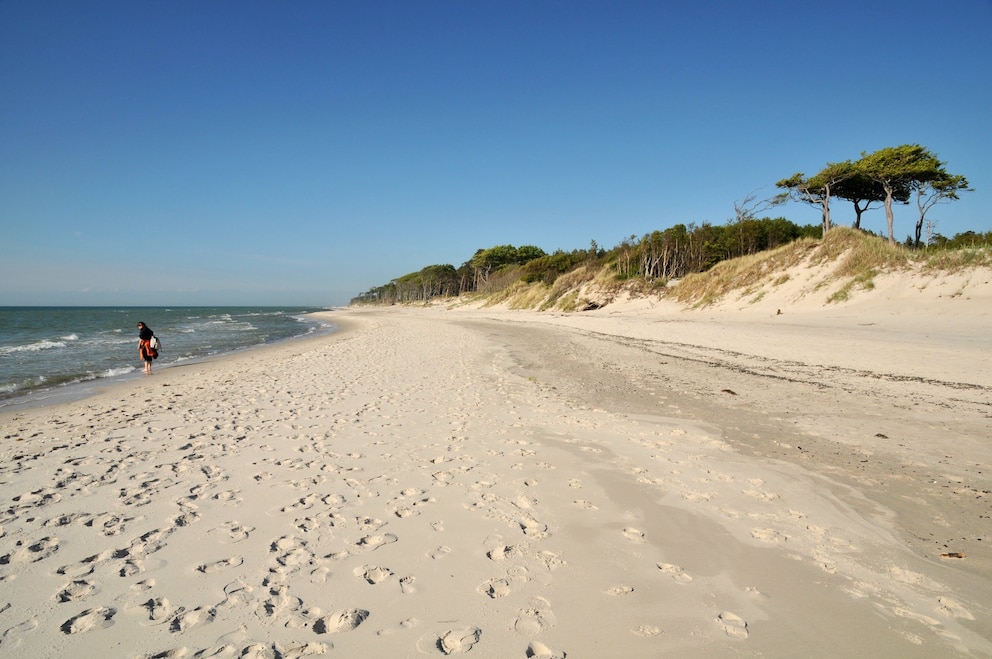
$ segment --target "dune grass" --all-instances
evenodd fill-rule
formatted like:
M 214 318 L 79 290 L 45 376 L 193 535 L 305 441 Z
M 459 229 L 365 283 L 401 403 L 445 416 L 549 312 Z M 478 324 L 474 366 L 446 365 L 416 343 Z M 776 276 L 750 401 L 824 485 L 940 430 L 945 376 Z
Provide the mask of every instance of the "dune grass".
M 593 264 L 582 265 L 560 276 L 551 285 L 542 282 L 524 283 L 513 269 L 494 278 L 484 296 L 486 306 L 504 303 L 512 309 L 576 311 L 608 304 L 622 289 L 634 297 L 656 295 L 670 297 L 692 308 L 702 308 L 718 303 L 734 292 L 750 304 L 760 301 L 774 288 L 792 281 L 805 268 L 818 270 L 816 277 L 810 280 L 804 293 L 822 292 L 826 303 L 839 303 L 849 300 L 859 292 L 874 289 L 876 277 L 882 274 L 909 270 L 926 273 L 952 273 L 976 267 L 992 267 L 992 248 L 985 246 L 968 248 L 913 250 L 882 238 L 846 227 L 834 227 L 823 239 L 803 238 L 772 250 L 719 262 L 706 272 L 690 274 L 675 282 L 635 279 L 619 281 L 611 269 Z
M 673 293 L 678 301 L 696 308 L 705 307 L 720 301 L 731 292 L 740 291 L 751 296 L 751 301 L 756 302 L 763 297 L 762 287 L 767 284 L 775 286 L 785 283 L 791 277 L 786 270 L 802 264 L 813 267 L 835 264 L 824 278 L 813 285 L 816 290 L 835 288 L 826 301 L 837 302 L 848 300 L 856 290 L 869 290 L 874 287 L 874 279 L 881 273 L 907 268 L 919 255 L 900 245 L 891 245 L 886 240 L 844 227 L 835 227 L 822 239 L 802 239 L 776 249 L 718 263 L 708 271 L 687 276 L 674 287 Z

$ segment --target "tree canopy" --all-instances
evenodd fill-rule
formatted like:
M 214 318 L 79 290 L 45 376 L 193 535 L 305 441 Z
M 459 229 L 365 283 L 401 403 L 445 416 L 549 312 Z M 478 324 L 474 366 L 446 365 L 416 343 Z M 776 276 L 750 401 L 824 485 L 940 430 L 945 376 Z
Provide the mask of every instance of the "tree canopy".
M 908 144 L 895 147 L 887 147 L 871 153 L 862 152 L 860 160 L 829 163 L 818 173 L 810 177 L 798 172 L 777 182 L 775 186 L 784 190 L 778 197 L 779 202 L 790 199 L 818 207 L 821 211 L 824 234 L 831 227 L 830 202 L 832 196 L 853 202 L 856 216 L 852 226 L 860 229 L 862 214 L 874 203 L 881 203 L 885 209 L 889 242 L 895 243 L 893 203 L 907 204 L 912 194 L 916 192 L 920 216 L 916 226 L 916 240 L 918 244 L 926 212 L 934 205 L 958 199 L 957 192 L 969 190 L 967 181 L 963 176 L 951 174 L 944 169 L 945 164 L 926 148 L 916 144 Z

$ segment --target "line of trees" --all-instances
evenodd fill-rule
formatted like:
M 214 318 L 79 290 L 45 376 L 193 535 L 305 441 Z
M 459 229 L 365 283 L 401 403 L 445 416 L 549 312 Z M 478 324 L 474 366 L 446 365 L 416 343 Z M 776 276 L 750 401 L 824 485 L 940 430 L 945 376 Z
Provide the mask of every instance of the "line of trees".
M 881 204 L 885 210 L 889 243 L 895 243 L 893 203 L 907 204 L 915 198 L 918 210 L 913 243 L 920 247 L 926 215 L 935 205 L 957 200 L 959 192 L 972 191 L 965 176 L 947 172 L 945 163 L 925 147 L 915 144 L 884 148 L 869 154 L 863 152 L 860 159 L 827 164 L 820 172 L 807 178 L 801 171 L 777 182 L 776 186 L 784 191 L 775 201 L 780 202 L 791 200 L 809 204 L 821 210 L 823 234 L 831 229 L 830 201 L 835 198 L 852 202 L 855 213 L 854 228 L 860 228 L 863 212 Z
M 640 277 L 651 279 L 667 279 L 680 278 L 690 273 L 705 271 L 719 261 L 756 253 L 791 242 L 801 237 L 818 236 L 821 230 L 815 225 L 799 226 L 784 218 L 755 218 L 746 214 L 723 226 L 708 224 L 678 224 L 662 231 L 655 231 L 637 240 L 635 235 L 622 242 L 615 252 L 614 269 L 621 279 Z
M 518 267 L 525 264 L 538 262 L 549 257 L 541 248 L 529 245 L 518 247 L 511 245 L 500 245 L 485 249 L 478 249 L 474 255 L 457 269 L 451 264 L 432 265 L 394 279 L 385 285 L 374 287 L 354 298 L 351 303 L 391 304 L 413 302 L 425 302 L 437 297 L 457 296 L 467 292 L 485 291 L 496 284 L 495 280 L 508 269 Z
M 679 224 L 663 231 L 655 231 L 638 239 L 633 235 L 611 250 L 602 250 L 593 240 L 588 249 L 546 253 L 538 247 L 503 245 L 479 250 L 459 268 L 449 265 L 432 265 L 394 279 L 385 285 L 374 287 L 352 299 L 352 304 L 391 304 L 429 301 L 437 297 L 456 297 L 464 293 L 499 291 L 517 281 L 550 285 L 560 276 L 583 264 L 598 265 L 609 264 L 620 280 L 641 277 L 651 280 L 678 278 L 690 273 L 703 271 L 720 261 L 773 248 L 800 238 L 819 236 L 820 228 L 815 225 L 799 226 L 783 218 L 755 218 L 746 213 L 726 225 L 696 224 Z

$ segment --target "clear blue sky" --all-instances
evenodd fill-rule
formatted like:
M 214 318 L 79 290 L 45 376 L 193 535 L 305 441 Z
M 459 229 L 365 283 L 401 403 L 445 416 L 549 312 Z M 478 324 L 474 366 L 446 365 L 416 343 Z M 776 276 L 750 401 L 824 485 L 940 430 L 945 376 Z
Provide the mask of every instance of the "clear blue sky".
M 343 304 L 359 292 L 430 264 L 463 264 L 479 247 L 534 244 L 546 250 L 615 246 L 625 237 L 688 222 L 725 223 L 749 192 L 772 197 L 776 180 L 884 147 L 917 142 L 937 153 L 952 173 L 965 174 L 976 191 L 930 212 L 941 234 L 992 230 L 992 3 L 988 0 L 794 2 L 455 1 L 341 2 L 0 0 L 0 304 Z M 818 224 L 820 215 L 809 206 L 789 205 L 775 212 L 803 224 Z M 916 206 L 896 207 L 896 236 L 901 240 L 912 231 Z M 835 222 L 850 223 L 854 213 L 844 201 L 833 206 Z M 885 230 L 883 210 L 865 215 L 865 228 Z

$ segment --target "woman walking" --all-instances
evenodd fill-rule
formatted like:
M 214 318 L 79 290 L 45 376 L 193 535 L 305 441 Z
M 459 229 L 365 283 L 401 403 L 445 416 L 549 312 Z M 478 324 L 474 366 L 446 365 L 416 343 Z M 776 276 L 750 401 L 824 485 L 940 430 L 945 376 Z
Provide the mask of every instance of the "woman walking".
M 152 340 L 154 333 L 144 322 L 138 322 L 137 327 L 139 330 L 139 356 L 144 362 L 144 373 L 148 374 L 152 374 L 152 361 L 158 356 L 157 352 L 152 346 Z

